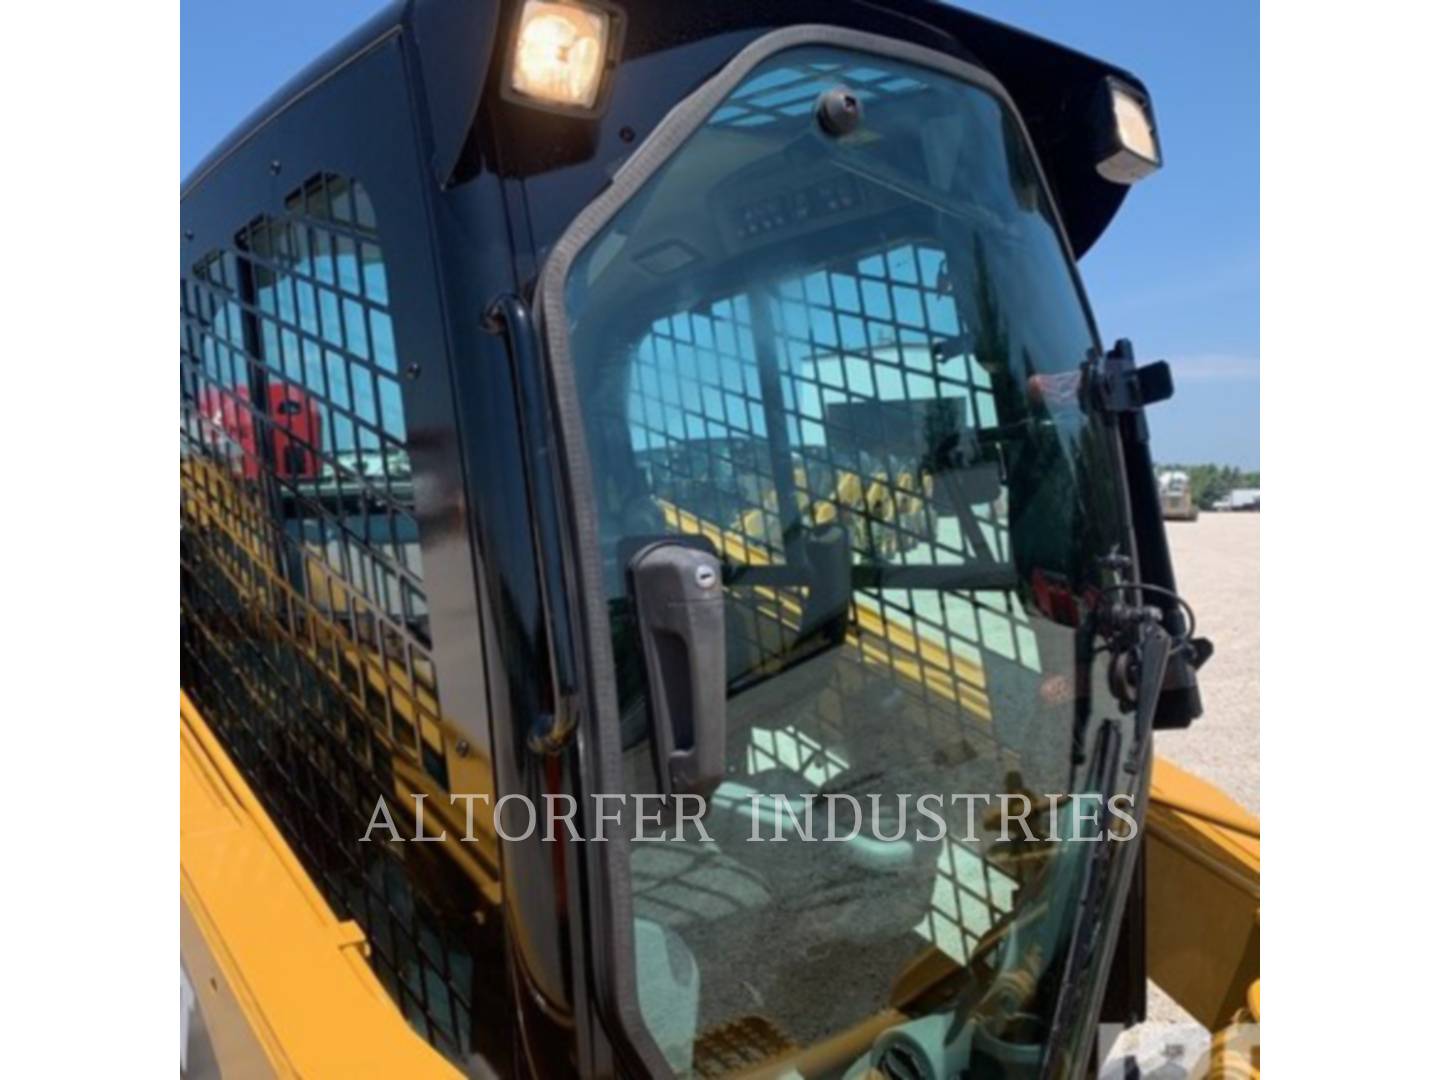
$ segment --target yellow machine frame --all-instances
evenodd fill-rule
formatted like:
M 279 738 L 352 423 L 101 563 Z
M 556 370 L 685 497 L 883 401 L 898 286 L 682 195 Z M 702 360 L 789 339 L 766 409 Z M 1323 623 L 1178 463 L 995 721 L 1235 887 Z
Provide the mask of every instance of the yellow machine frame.
M 182 948 L 205 1025 L 224 1076 L 261 1076 L 457 1078 L 460 1074 L 412 1031 L 366 963 L 367 944 L 357 923 L 338 920 L 198 712 L 182 692 L 180 734 Z M 1156 760 L 1146 832 L 1148 957 L 1151 978 L 1196 1018 L 1221 1036 L 1233 1021 L 1259 1021 L 1259 822 L 1220 791 L 1164 760 Z
M 221 1072 L 227 1077 L 457 1078 L 461 1075 L 410 1028 L 366 963 L 367 941 L 356 922 L 337 919 L 240 774 L 183 692 L 180 731 L 181 836 L 181 947 Z

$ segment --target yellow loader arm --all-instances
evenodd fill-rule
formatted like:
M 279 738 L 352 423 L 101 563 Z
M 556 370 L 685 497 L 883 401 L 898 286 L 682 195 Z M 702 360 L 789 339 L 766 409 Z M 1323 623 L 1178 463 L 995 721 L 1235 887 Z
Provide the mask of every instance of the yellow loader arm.
M 1259 1024 L 1260 919 L 1260 821 L 1220 790 L 1158 757 L 1153 771 L 1146 829 L 1146 911 L 1148 972 L 1151 979 L 1216 1035 L 1209 1075 L 1229 1077 L 1258 1076 L 1258 1029 L 1251 1029 L 1252 1053 L 1240 1025 Z
M 181 841 L 182 953 L 197 995 L 199 1011 L 222 1071 L 246 1076 L 455 1077 L 459 1075 L 409 1027 L 365 961 L 366 942 L 356 923 L 338 920 L 189 700 L 181 694 Z M 1234 1054 L 1227 1025 L 1259 1019 L 1259 822 L 1221 792 L 1163 759 L 1156 759 L 1146 831 L 1149 975 L 1184 1008 L 1217 1033 L 1214 1060 L 1233 1066 L 1224 1076 L 1248 1076 L 1249 1053 Z
M 181 951 L 215 1062 L 222 1075 L 252 1077 L 444 1078 L 458 1080 L 459 1074 L 410 1028 L 366 963 L 366 941 L 357 923 L 338 921 L 236 768 L 185 695 L 181 694 Z

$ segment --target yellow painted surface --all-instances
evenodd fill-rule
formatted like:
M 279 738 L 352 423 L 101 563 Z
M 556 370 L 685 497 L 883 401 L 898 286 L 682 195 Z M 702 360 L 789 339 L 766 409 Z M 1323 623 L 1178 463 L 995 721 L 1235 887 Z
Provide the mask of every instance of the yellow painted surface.
M 1223 1027 L 1247 1004 L 1247 996 L 1259 977 L 1260 822 L 1224 793 L 1163 759 L 1157 759 L 1152 779 L 1151 797 L 1146 826 L 1147 944 L 1149 975 L 1186 1010 L 1215 1031 Z M 1253 1001 L 1258 1016 L 1258 987 Z
M 181 696 L 181 837 L 182 955 L 190 967 L 201 1009 L 226 1075 L 255 1076 L 457 1078 L 461 1075 L 409 1027 L 366 963 L 364 935 L 356 923 L 338 921 L 187 697 Z

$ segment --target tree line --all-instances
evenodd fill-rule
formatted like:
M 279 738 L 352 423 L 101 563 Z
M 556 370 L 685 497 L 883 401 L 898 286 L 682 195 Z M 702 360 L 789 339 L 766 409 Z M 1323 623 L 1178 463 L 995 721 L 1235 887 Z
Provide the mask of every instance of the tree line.
M 1159 467 L 1160 472 L 1178 470 L 1187 473 L 1190 479 L 1192 498 L 1201 509 L 1210 510 L 1234 489 L 1260 488 L 1260 471 L 1243 471 L 1237 467 L 1208 463 L 1203 464 L 1166 464 Z

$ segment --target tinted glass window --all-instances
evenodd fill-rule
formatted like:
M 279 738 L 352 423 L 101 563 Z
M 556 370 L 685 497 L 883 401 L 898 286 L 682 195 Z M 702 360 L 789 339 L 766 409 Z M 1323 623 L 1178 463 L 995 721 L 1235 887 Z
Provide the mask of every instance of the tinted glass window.
M 432 657 L 428 608 L 401 387 L 402 365 L 391 308 L 392 275 L 404 270 L 386 262 L 376 210 L 364 184 L 351 178 L 321 173 L 288 194 L 281 213 L 254 219 L 225 247 L 198 260 L 181 282 L 182 683 L 339 917 L 357 919 L 367 935 L 370 963 L 405 1015 L 438 1049 L 462 1061 L 472 1048 L 477 977 L 477 881 L 495 881 L 494 845 L 466 844 L 452 867 L 422 858 L 415 845 L 359 842 L 382 795 L 402 814 L 407 792 L 428 793 L 441 803 L 450 787 L 443 710 Z
M 566 280 L 571 352 L 584 409 L 629 784 L 654 791 L 653 708 L 628 575 L 632 553 L 657 537 L 681 538 L 720 557 L 725 587 L 726 773 L 703 819 L 716 840 L 633 844 L 630 859 L 640 1001 L 650 1033 L 675 1068 L 712 1076 L 852 1034 L 851 1059 L 830 1062 L 838 1073 L 862 1063 L 870 1040 L 891 1028 L 916 1038 L 939 1076 L 963 1073 L 976 1037 L 1025 1044 L 1003 1076 L 1033 1073 L 1060 982 L 1086 843 L 1041 845 L 1019 858 L 981 813 L 973 838 L 961 794 L 1062 793 L 1091 786 L 1083 716 L 1112 704 L 1081 623 L 1107 581 L 1104 558 L 1127 541 L 1108 433 L 1080 408 L 1074 385 L 1095 341 L 1061 238 L 1016 124 L 992 94 L 947 75 L 891 60 L 817 47 L 779 54 L 754 71 L 584 248 Z M 752 842 L 754 795 L 763 798 L 765 834 L 838 796 L 843 842 Z M 863 105 L 864 123 L 847 137 L 828 136 L 815 121 L 818 95 L 842 87 Z M 950 1015 L 920 1031 L 917 987 L 948 986 Z M 945 837 L 914 810 L 924 795 L 940 801 Z M 993 995 L 1016 985 L 1028 988 L 1000 1014 Z

